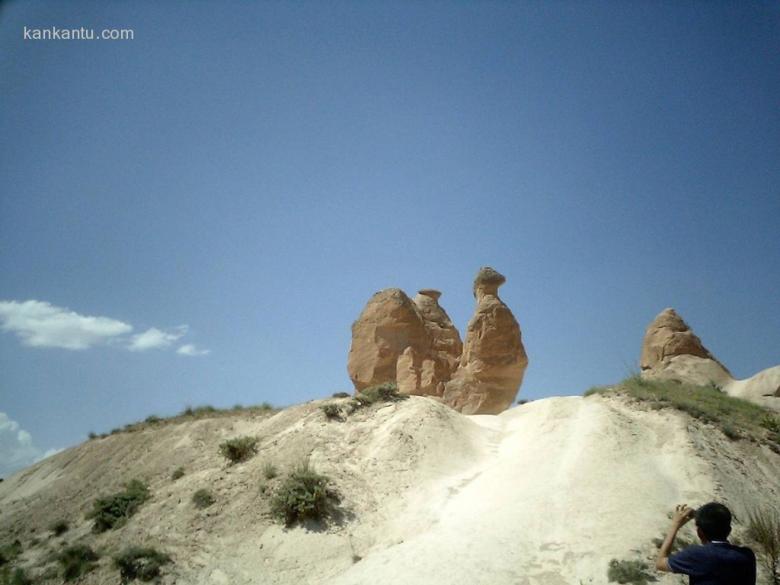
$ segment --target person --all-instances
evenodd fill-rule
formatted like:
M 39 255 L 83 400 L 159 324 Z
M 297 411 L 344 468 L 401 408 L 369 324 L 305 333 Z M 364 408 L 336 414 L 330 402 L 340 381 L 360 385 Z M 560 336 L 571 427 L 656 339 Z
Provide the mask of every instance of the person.
M 695 510 L 684 504 L 677 506 L 673 515 L 672 524 L 659 552 L 656 564 L 657 570 L 688 575 L 690 585 L 756 585 L 756 560 L 753 551 L 749 548 L 732 545 L 727 539 L 731 531 L 732 514 L 724 504 L 711 502 Z M 698 536 L 702 544 L 688 547 L 670 556 L 671 550 L 678 530 L 694 518 Z

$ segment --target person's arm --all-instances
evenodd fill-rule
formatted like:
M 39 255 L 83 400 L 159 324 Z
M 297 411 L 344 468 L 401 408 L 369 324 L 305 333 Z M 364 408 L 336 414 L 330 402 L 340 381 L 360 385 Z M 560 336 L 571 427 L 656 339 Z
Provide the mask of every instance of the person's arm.
M 693 517 L 694 510 L 684 504 L 676 506 L 671 525 L 664 541 L 660 548 L 656 562 L 656 569 L 660 571 L 669 572 L 671 571 L 668 561 L 675 538 L 679 529 Z

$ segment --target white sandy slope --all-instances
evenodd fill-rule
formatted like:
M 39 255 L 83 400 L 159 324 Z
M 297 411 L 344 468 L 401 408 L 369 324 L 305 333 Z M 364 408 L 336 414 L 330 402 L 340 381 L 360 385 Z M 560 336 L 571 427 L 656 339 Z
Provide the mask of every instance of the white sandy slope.
M 316 402 L 288 409 L 271 418 L 241 418 L 179 423 L 91 442 L 58 455 L 0 484 L 0 529 L 17 535 L 41 529 L 55 515 L 71 517 L 74 527 L 63 539 L 82 539 L 108 552 L 128 543 L 151 544 L 170 553 L 176 561 L 163 582 L 186 584 L 257 584 L 554 585 L 605 582 L 609 559 L 651 559 L 657 551 L 651 539 L 660 537 L 668 525 L 667 512 L 678 502 L 696 505 L 715 499 L 727 502 L 738 515 L 756 504 L 777 506 L 780 501 L 780 455 L 746 441 L 730 442 L 718 431 L 673 410 L 645 410 L 618 397 L 552 398 L 529 403 L 496 416 L 463 416 L 429 399 L 417 398 L 356 413 L 343 422 L 327 422 Z M 269 519 L 266 496 L 259 493 L 264 461 L 282 464 L 306 456 L 319 471 L 331 477 L 343 498 L 344 520 L 323 529 L 317 527 L 285 529 Z M 91 497 L 138 474 L 141 465 L 155 495 L 122 530 L 94 537 L 82 515 Z M 213 448 L 223 437 L 251 433 L 260 437 L 260 454 L 248 463 L 226 467 Z M 196 511 L 189 501 L 192 491 L 208 485 L 218 500 L 208 511 Z M 24 561 L 42 573 L 46 549 L 61 545 L 52 538 L 25 554 Z M 116 583 L 116 573 L 106 561 L 84 583 Z M 189 474 L 177 482 L 170 481 L 170 469 L 185 464 Z M 678 576 L 659 576 L 659 584 L 682 582 Z

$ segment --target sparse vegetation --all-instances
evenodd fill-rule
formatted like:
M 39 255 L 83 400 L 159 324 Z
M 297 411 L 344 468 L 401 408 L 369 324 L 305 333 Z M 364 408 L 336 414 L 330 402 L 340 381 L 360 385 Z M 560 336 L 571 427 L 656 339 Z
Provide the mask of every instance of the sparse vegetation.
M 649 582 L 658 580 L 648 572 L 648 567 L 644 562 L 637 560 L 622 560 L 612 559 L 608 565 L 607 577 L 609 582 L 616 582 L 620 584 L 645 585 Z
M 652 409 L 673 408 L 686 413 L 699 420 L 713 425 L 731 440 L 747 439 L 761 442 L 776 450 L 780 449 L 780 434 L 774 433 L 766 426 L 768 418 L 772 416 L 765 408 L 751 402 L 730 396 L 711 386 L 698 386 L 670 381 L 647 380 L 635 375 L 612 387 L 595 387 L 588 390 L 584 396 L 599 395 L 622 395 L 643 403 Z
M 381 384 L 369 387 L 357 393 L 355 400 L 361 403 L 362 406 L 367 406 L 373 404 L 385 402 L 393 402 L 403 400 L 408 398 L 408 396 L 399 394 L 397 382 L 387 382 Z
M 88 433 L 88 438 L 89 440 L 93 440 L 99 437 L 100 436 L 96 433 L 91 431 L 91 432 Z
M 232 465 L 240 462 L 246 461 L 257 453 L 257 438 L 248 436 L 243 436 L 230 439 L 220 444 L 219 448 L 220 452 Z
M 11 569 L 11 567 L 5 566 L 0 569 L 0 585 L 32 585 L 33 581 L 28 577 L 22 568 Z
M 119 570 L 122 583 L 126 583 L 133 580 L 138 579 L 142 581 L 151 581 L 159 576 L 162 566 L 172 562 L 169 556 L 150 547 L 141 547 L 133 546 L 125 549 L 113 558 L 114 566 Z
M 179 479 L 185 475 L 185 471 L 183 467 L 178 467 L 178 468 L 174 470 L 171 476 L 171 480 L 175 481 Z
M 153 424 L 161 422 L 163 419 L 156 415 L 150 415 L 143 421 L 148 424 Z
M 689 538 L 684 535 L 678 534 L 674 541 L 671 550 L 672 554 L 673 553 L 693 545 L 696 542 L 690 538 Z M 660 549 L 665 539 L 665 534 L 662 534 L 662 536 L 658 538 L 654 538 L 652 541 L 656 548 Z
M 98 554 L 89 546 L 84 544 L 76 544 L 66 548 L 58 555 L 58 560 L 62 568 L 62 576 L 65 581 L 71 581 L 78 578 L 94 569 L 96 562 L 99 558 Z
M 350 393 L 341 391 L 342 392 L 336 392 L 332 394 L 333 399 L 334 398 L 348 398 L 352 395 Z
M 49 527 L 49 530 L 56 536 L 60 536 L 69 530 L 69 525 L 67 521 L 61 519 L 52 523 Z
M 342 412 L 338 404 L 331 403 L 327 403 L 320 407 L 325 416 L 329 420 L 341 420 L 342 416 Z
M 141 481 L 136 479 L 128 483 L 124 490 L 115 494 L 97 499 L 93 504 L 93 508 L 88 517 L 94 520 L 93 532 L 102 532 L 122 526 L 150 496 L 147 485 Z
M 780 516 L 775 510 L 750 510 L 747 519 L 747 535 L 757 546 L 758 556 L 771 579 L 772 585 L 780 585 Z
M 3 566 L 12 562 L 22 553 L 22 544 L 20 540 L 17 539 L 0 547 L 0 566 Z
M 262 472 L 265 479 L 270 480 L 276 478 L 278 475 L 278 468 L 274 464 L 270 462 L 266 462 L 263 466 Z
M 196 407 L 187 406 L 180 416 L 191 417 L 199 417 L 204 415 L 208 415 L 217 412 L 216 408 L 210 405 L 205 405 Z
M 209 490 L 205 489 L 198 489 L 193 495 L 192 500 L 195 505 L 198 509 L 204 509 L 210 506 L 215 502 L 215 498 Z
M 275 517 L 289 527 L 298 522 L 309 520 L 322 521 L 332 515 L 339 500 L 338 494 L 329 487 L 330 480 L 326 477 L 317 473 L 309 467 L 308 463 L 305 463 L 289 474 L 272 498 L 271 505 L 272 512 Z

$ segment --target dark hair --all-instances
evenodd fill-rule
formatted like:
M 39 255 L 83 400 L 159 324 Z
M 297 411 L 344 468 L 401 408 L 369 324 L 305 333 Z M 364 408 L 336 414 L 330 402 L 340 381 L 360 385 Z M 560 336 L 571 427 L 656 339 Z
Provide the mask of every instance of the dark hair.
M 729 535 L 731 531 L 731 524 L 732 516 L 730 511 L 725 505 L 715 502 L 710 502 L 698 508 L 695 513 L 695 521 L 696 525 L 708 540 L 725 540 Z

